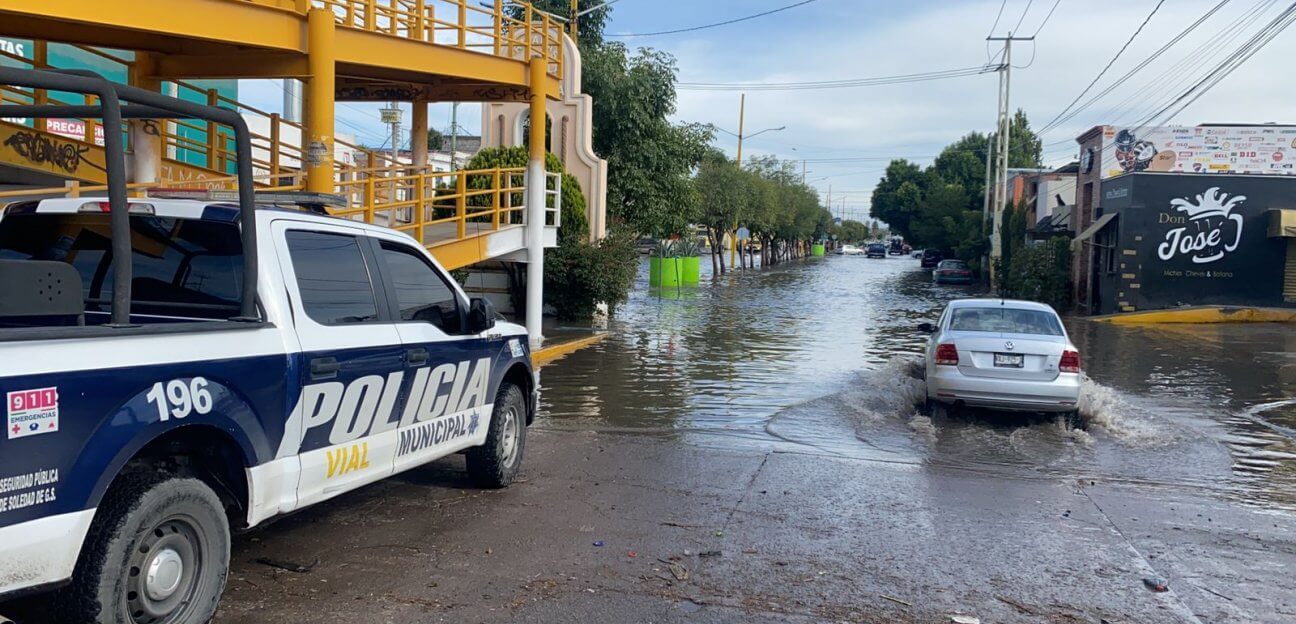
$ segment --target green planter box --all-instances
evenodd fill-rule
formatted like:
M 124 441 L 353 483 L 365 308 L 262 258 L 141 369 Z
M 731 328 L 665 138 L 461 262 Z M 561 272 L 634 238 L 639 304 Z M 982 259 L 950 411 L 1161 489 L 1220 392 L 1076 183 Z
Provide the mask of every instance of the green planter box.
M 684 257 L 679 259 L 681 270 L 680 284 L 688 286 L 695 286 L 699 284 L 701 271 L 700 257 L 695 256 L 691 257 Z
M 651 257 L 649 282 L 650 286 L 661 286 L 665 287 L 678 286 L 682 275 L 681 258 L 671 258 Z
M 825 256 L 825 245 L 821 244 L 813 244 L 812 247 L 812 256 Z

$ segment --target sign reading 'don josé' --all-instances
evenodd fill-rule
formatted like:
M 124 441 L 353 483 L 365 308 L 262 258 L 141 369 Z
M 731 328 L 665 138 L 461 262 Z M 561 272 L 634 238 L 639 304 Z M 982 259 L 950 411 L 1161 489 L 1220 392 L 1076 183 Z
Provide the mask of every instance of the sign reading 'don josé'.
M 1104 128 L 1101 161 L 1103 179 L 1134 172 L 1237 173 L 1276 175 L 1296 175 L 1296 126 L 1262 126 L 1182 126 L 1130 128 L 1108 126 Z
M 1119 248 L 1138 250 L 1134 257 L 1118 251 L 1123 273 L 1137 273 L 1138 288 L 1121 289 L 1141 309 L 1191 304 L 1282 305 L 1281 283 L 1286 251 L 1285 240 L 1267 237 L 1268 211 L 1296 191 L 1296 179 L 1272 176 L 1223 176 L 1140 175 L 1112 182 L 1131 189 L 1129 203 L 1121 209 Z

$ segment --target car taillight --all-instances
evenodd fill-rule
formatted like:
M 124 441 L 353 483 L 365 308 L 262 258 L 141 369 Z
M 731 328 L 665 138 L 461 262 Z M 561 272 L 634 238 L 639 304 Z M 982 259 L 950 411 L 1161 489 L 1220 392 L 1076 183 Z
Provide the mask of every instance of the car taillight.
M 1080 354 L 1076 351 L 1067 350 L 1062 355 L 1059 364 L 1059 371 L 1066 373 L 1079 373 L 1081 366 Z
M 959 357 L 958 352 L 954 344 L 947 343 L 938 345 L 935 354 L 935 363 L 938 365 L 958 365 L 959 361 Z

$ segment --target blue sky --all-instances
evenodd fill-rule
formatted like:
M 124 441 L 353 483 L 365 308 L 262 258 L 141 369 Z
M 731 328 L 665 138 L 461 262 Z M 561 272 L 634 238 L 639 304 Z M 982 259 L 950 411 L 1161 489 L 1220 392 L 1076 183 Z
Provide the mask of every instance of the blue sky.
M 618 38 L 632 47 L 651 46 L 677 57 L 681 82 L 817 81 L 893 75 L 976 66 L 987 62 L 987 37 L 1002 4 L 1004 10 L 994 34 L 1002 35 L 1020 23 L 1019 34 L 1034 34 L 1055 0 L 910 0 L 818 0 L 783 12 L 727 26 L 666 36 Z M 771 154 L 790 160 L 809 159 L 807 179 L 825 194 L 831 184 L 836 211 L 858 219 L 866 215 L 869 195 L 889 157 L 905 156 L 927 165 L 940 148 L 972 130 L 987 132 L 994 124 L 997 78 L 992 74 L 918 83 L 847 89 L 750 92 L 747 97 L 746 133 L 783 125 L 787 128 L 744 141 L 744 155 Z M 1011 105 L 1024 108 L 1036 128 L 1056 116 L 1097 75 L 1157 4 L 1156 0 L 1062 0 L 1034 43 L 1015 46 Z M 1211 66 L 1277 14 L 1288 3 L 1271 0 L 1233 0 L 1192 33 L 1107 96 L 1045 136 L 1047 163 L 1062 164 L 1075 154 L 1074 135 L 1100 123 L 1134 123 L 1184 89 Z M 1296 81 L 1291 80 L 1290 58 L 1296 57 L 1296 33 L 1285 32 L 1171 123 L 1295 121 Z M 678 29 L 736 18 L 792 4 L 797 0 L 620 0 L 614 5 L 606 35 Z M 1217 4 L 1218 0 L 1167 0 L 1091 94 L 1101 91 Z M 680 91 L 678 120 L 711 123 L 736 132 L 739 92 Z M 339 132 L 357 132 L 362 143 L 379 144 L 385 135 L 374 106 L 349 104 L 338 107 Z M 277 109 L 283 92 L 275 85 L 244 85 L 244 99 Z M 463 105 L 458 119 L 468 132 L 476 132 L 481 120 L 478 106 Z M 429 118 L 441 130 L 449 127 L 449 105 L 434 105 Z M 736 140 L 721 132 L 716 142 L 733 155 Z M 834 163 L 812 162 L 824 158 L 853 158 L 861 160 Z

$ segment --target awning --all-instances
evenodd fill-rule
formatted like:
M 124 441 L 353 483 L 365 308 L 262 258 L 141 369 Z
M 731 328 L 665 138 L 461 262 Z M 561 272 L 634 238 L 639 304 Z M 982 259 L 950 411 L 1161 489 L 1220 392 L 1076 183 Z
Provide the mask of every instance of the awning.
M 1102 216 L 1097 220 L 1088 228 L 1075 237 L 1072 243 L 1072 249 L 1079 249 L 1083 241 L 1088 239 L 1108 225 L 1113 220 L 1119 215 L 1116 213 L 1109 213 Z
M 1292 238 L 1296 237 L 1296 209 L 1272 209 L 1268 211 L 1269 217 L 1268 237 L 1273 237 Z

